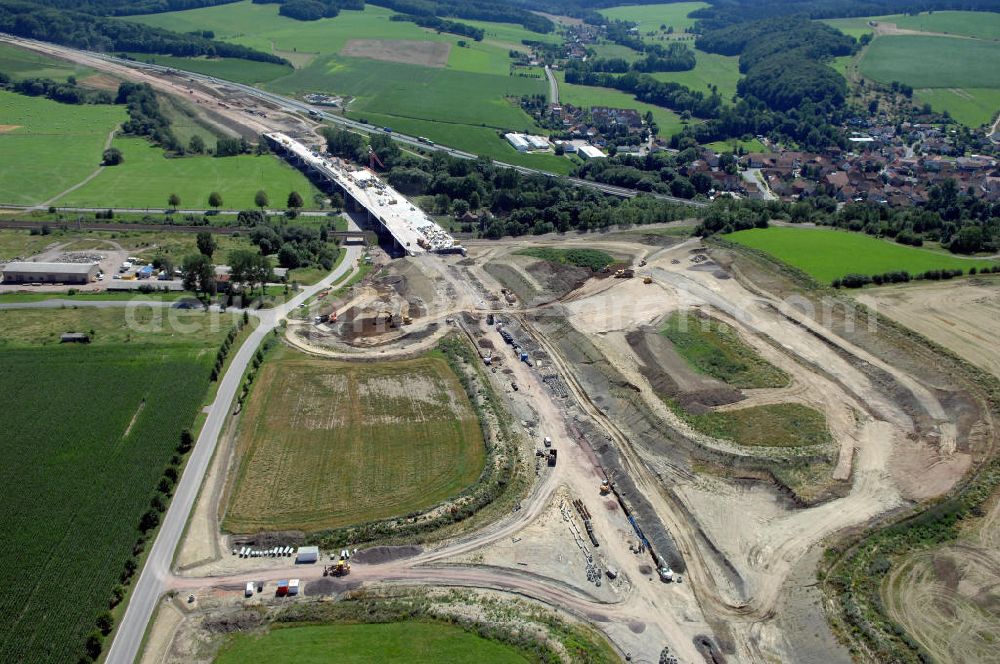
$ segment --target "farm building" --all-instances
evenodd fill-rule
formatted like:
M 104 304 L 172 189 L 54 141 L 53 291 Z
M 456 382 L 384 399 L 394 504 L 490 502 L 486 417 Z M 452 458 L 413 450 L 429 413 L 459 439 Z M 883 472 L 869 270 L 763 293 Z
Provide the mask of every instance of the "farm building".
M 12 262 L 3 267 L 3 282 L 8 284 L 23 283 L 61 283 L 84 284 L 94 281 L 99 271 L 98 263 L 62 263 L 40 262 Z
M 314 563 L 318 561 L 319 557 L 319 550 L 317 546 L 302 546 L 297 548 L 296 563 Z
M 523 135 L 513 133 L 509 133 L 505 135 L 506 140 L 519 152 L 527 152 L 529 149 L 529 144 Z
M 589 145 L 579 146 L 578 153 L 582 158 L 587 159 L 603 158 L 607 156 L 597 148 Z

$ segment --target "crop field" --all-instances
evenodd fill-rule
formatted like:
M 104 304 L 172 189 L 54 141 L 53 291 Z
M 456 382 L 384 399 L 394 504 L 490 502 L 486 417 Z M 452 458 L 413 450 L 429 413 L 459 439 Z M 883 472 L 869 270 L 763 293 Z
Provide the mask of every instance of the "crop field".
M 913 274 L 935 269 L 960 269 L 979 268 L 992 265 L 993 261 L 960 258 L 953 255 L 922 248 L 910 247 L 859 233 L 829 229 L 781 227 L 740 231 L 727 235 L 726 239 L 765 252 L 786 263 L 807 273 L 821 283 L 828 284 L 833 280 L 852 273 L 871 275 L 904 269 Z
M 607 9 L 599 10 L 601 14 L 611 19 L 631 21 L 638 23 L 640 34 L 645 35 L 650 31 L 659 32 L 660 26 L 664 24 L 673 27 L 676 33 L 682 32 L 694 25 L 694 19 L 688 18 L 688 14 L 698 9 L 708 7 L 708 3 L 700 2 L 679 2 L 677 3 L 611 7 Z
M 932 13 L 921 13 L 917 15 L 905 15 L 901 14 L 866 17 L 823 20 L 828 24 L 856 37 L 874 30 L 867 22 L 873 21 L 895 25 L 898 29 L 905 30 L 966 36 L 984 40 L 1000 40 L 1000 14 L 991 12 L 953 11 L 936 11 Z
M 718 320 L 689 313 L 676 312 L 669 317 L 661 333 L 669 339 L 678 353 L 698 372 L 712 377 L 738 388 L 778 388 L 786 386 L 790 380 L 787 374 L 769 363 L 741 340 L 737 332 L 730 326 Z
M 401 128 L 421 123 L 413 133 L 447 145 L 524 165 L 568 171 L 568 164 L 543 155 L 516 155 L 492 129 L 538 131 L 532 119 L 507 98 L 547 92 L 545 79 L 510 76 L 509 49 L 523 49 L 522 38 L 557 39 L 555 35 L 537 35 L 512 24 L 471 22 L 488 32 L 482 43 L 466 39 L 466 47 L 457 46 L 462 37 L 426 30 L 411 23 L 389 21 L 392 11 L 368 4 L 364 11 L 344 11 L 335 18 L 303 23 L 277 15 L 277 6 L 242 2 L 214 7 L 137 17 L 130 19 L 181 31 L 213 29 L 220 38 L 258 48 L 287 56 L 308 57 L 293 73 L 266 81 L 265 88 L 294 97 L 310 92 L 326 92 L 355 98 L 348 107 L 350 117 L 381 116 L 386 125 Z M 379 41 L 390 52 L 395 42 L 418 41 L 450 45 L 445 67 L 424 67 L 415 55 L 411 64 L 343 55 L 350 40 Z
M 233 664 L 251 661 L 292 661 L 302 664 L 317 664 L 334 661 L 346 664 L 363 664 L 374 661 L 386 664 L 435 664 L 442 662 L 461 664 L 523 664 L 528 661 L 511 647 L 485 639 L 455 626 L 438 623 L 412 621 L 402 623 L 325 625 L 272 629 L 264 635 L 238 635 L 233 637 L 215 659 L 216 664 Z
M 307 207 L 314 207 L 313 196 L 318 192 L 305 176 L 273 155 L 245 155 L 221 158 L 206 156 L 166 159 L 162 150 L 140 138 L 116 138 L 114 144 L 124 154 L 124 163 L 107 168 L 92 181 L 58 200 L 59 206 L 102 207 L 108 206 L 165 209 L 171 192 L 179 195 L 182 207 L 206 208 L 208 197 L 213 190 L 221 194 L 225 207 L 238 208 L 254 208 L 254 196 L 258 190 L 267 191 L 272 207 L 284 207 L 288 195 L 292 190 L 300 192 Z
M 485 449 L 480 426 L 462 387 L 444 360 L 431 356 L 405 361 L 354 365 L 306 358 L 290 353 L 269 361 L 261 371 L 238 432 L 237 455 L 241 460 L 232 477 L 233 484 L 223 526 L 228 532 L 253 532 L 265 528 L 317 531 L 391 517 L 425 509 L 457 494 L 477 480 L 485 464 Z
M 885 83 L 897 81 L 919 88 L 1000 88 L 1000 67 L 992 66 L 1000 61 L 1000 44 L 961 38 L 908 35 L 891 35 L 878 37 L 872 42 L 860 64 L 862 74 L 877 81 Z
M 934 110 L 941 111 L 946 111 L 958 122 L 971 127 L 976 127 L 991 122 L 1000 110 L 1000 88 L 935 88 L 933 89 L 919 89 L 914 91 L 914 99 L 921 103 L 929 103 Z
M 644 114 L 648 111 L 652 112 L 655 121 L 659 127 L 660 135 L 668 137 L 674 133 L 680 131 L 683 126 L 679 115 L 665 108 L 637 101 L 631 94 L 608 88 L 580 85 L 565 84 L 563 72 L 556 72 L 559 83 L 560 101 L 582 107 L 605 106 L 620 108 L 634 108 Z
M 111 131 L 127 118 L 124 109 L 116 106 L 66 105 L 43 98 L 28 97 L 0 90 L 0 124 L 5 127 L 0 133 L 0 202 L 10 204 L 36 204 L 45 201 L 84 179 L 99 167 L 104 144 Z
M 186 333 L 163 326 L 156 330 L 154 311 L 143 325 L 126 326 L 124 310 L 66 310 L 0 312 L 0 346 L 5 360 L 0 364 L 0 396 L 7 405 L 0 441 L 5 456 L 0 472 L 0 499 L 4 507 L 0 527 L 0 580 L 13 590 L 0 597 L 0 661 L 33 663 L 80 660 L 86 635 L 93 630 L 97 616 L 108 608 L 112 590 L 131 555 L 141 514 L 146 511 L 183 428 L 191 426 L 209 386 L 208 378 L 214 354 L 233 319 L 172 310 L 178 321 L 193 325 Z M 94 342 L 88 346 L 60 346 L 57 335 L 68 330 L 95 331 Z

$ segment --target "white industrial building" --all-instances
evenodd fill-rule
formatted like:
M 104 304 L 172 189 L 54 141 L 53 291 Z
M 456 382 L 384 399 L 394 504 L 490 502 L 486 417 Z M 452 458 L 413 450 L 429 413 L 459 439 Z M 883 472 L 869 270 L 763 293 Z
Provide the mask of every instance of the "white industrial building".
M 4 283 L 14 284 L 19 283 L 46 283 L 85 284 L 94 280 L 99 272 L 99 263 L 93 263 L 21 262 L 12 262 L 5 265 L 2 270 Z
M 577 151 L 580 156 L 585 159 L 605 158 L 606 156 L 602 151 L 595 147 L 590 145 L 579 146 Z
M 538 136 L 515 133 L 507 133 L 505 136 L 506 140 L 519 152 L 526 152 L 532 150 L 544 150 L 550 147 L 548 139 L 542 136 Z

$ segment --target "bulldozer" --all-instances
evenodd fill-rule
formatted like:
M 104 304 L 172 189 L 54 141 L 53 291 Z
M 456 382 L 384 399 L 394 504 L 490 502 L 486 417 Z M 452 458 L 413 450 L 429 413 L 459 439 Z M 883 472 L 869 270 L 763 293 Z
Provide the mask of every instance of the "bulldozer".
M 653 281 L 652 277 L 648 276 L 647 276 L 643 278 L 643 284 L 648 285 L 653 283 Z
M 350 563 L 342 556 L 335 564 L 330 566 L 330 575 L 339 577 L 348 575 L 350 572 Z
M 611 490 L 610 483 L 609 481 L 604 481 L 600 487 L 600 495 L 604 496 L 609 494 Z

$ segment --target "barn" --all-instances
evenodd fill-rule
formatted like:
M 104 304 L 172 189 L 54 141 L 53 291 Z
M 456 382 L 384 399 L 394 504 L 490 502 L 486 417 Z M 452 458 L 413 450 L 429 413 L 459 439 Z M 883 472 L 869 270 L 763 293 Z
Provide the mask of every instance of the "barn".
M 94 280 L 99 272 L 99 265 L 95 263 L 65 263 L 43 262 L 12 262 L 5 265 L 2 270 L 3 276 L 3 283 L 11 284 L 26 283 L 46 283 L 85 284 Z

